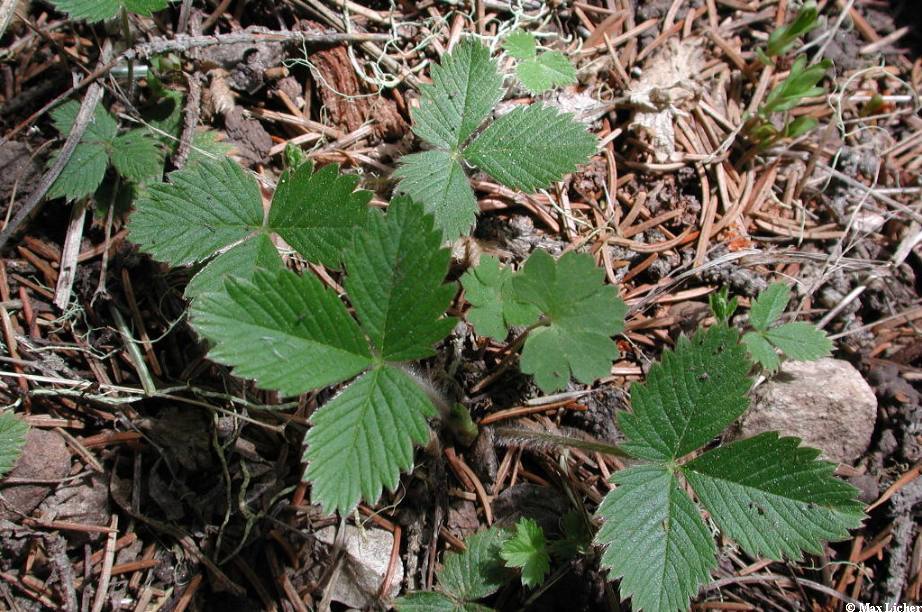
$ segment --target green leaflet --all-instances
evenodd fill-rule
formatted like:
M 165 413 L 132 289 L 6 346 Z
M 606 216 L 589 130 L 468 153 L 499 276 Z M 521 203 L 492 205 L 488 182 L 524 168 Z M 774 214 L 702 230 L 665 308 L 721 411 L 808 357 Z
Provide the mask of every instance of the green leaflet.
M 801 549 L 821 555 L 823 541 L 847 539 L 849 529 L 858 527 L 863 516 L 862 505 L 854 499 L 858 490 L 834 476 L 834 464 L 817 460 L 820 451 L 800 446 L 797 438 L 779 438 L 777 433 L 770 432 L 711 450 L 685 465 L 683 471 L 689 483 L 722 531 L 737 542 L 752 557 L 766 556 L 776 560 L 801 558 Z
M 193 280 L 186 292 L 190 298 L 221 286 L 219 279 L 234 265 L 240 265 L 237 276 L 250 277 L 256 268 L 279 268 L 280 259 L 270 254 L 266 246 L 272 244 L 269 234 L 276 233 L 308 260 L 336 269 L 342 267 L 342 253 L 365 222 L 371 192 L 356 189 L 358 178 L 339 174 L 337 165 L 332 165 L 316 170 L 310 162 L 283 174 L 273 198 L 269 216 L 265 219 L 259 185 L 235 162 L 227 158 L 217 161 L 201 158 L 169 176 L 170 183 L 151 184 L 137 203 L 129 225 L 132 239 L 154 256 L 175 266 L 203 262 L 213 257 L 216 252 L 231 248 L 201 271 L 207 278 Z M 241 241 L 258 240 L 259 244 L 246 247 L 246 252 L 258 253 L 258 257 L 245 262 Z
M 750 322 L 755 329 L 761 331 L 766 331 L 772 323 L 778 320 L 787 307 L 791 297 L 791 290 L 785 283 L 774 283 L 762 292 L 757 297 L 753 302 L 750 311 Z
M 290 245 L 306 258 L 335 269 L 340 268 L 342 252 L 351 241 L 357 229 L 364 225 L 372 192 L 356 189 L 359 179 L 355 175 L 340 175 L 338 165 L 328 165 L 314 172 L 313 163 L 307 162 L 292 170 L 286 171 L 281 178 L 274 195 L 268 221 L 268 228 L 277 233 Z
M 756 332 L 746 332 L 742 338 L 742 343 L 744 344 L 753 360 L 762 366 L 768 372 L 774 372 L 779 368 L 781 361 L 774 346 L 762 335 Z
M 122 8 L 133 13 L 148 16 L 157 11 L 165 9 L 168 5 L 168 0 L 51 0 L 52 4 L 59 10 L 65 12 L 73 19 L 78 19 L 91 23 L 114 18 Z
M 564 389 L 571 376 L 586 384 L 609 374 L 612 361 L 618 357 L 618 349 L 611 337 L 622 331 L 627 307 L 618 297 L 614 287 L 604 284 L 604 271 L 596 267 L 590 255 L 569 252 L 556 261 L 544 251 L 538 250 L 531 255 L 520 274 L 512 279 L 517 300 L 536 306 L 541 312 L 548 326 L 535 328 L 529 335 L 523 348 L 520 365 L 522 372 L 534 375 L 536 384 L 546 393 Z
M 433 355 L 432 345 L 446 336 L 456 324 L 456 319 L 442 317 L 457 290 L 454 283 L 442 284 L 449 267 L 450 251 L 440 248 L 442 234 L 433 227 L 432 217 L 423 213 L 419 205 L 406 198 L 396 198 L 389 205 L 387 216 L 376 210 L 370 214 L 366 231 L 358 235 L 346 255 L 347 278 L 344 284 L 357 315 L 382 360 L 395 362 L 421 359 Z
M 116 137 L 112 142 L 112 150 L 111 157 L 112 163 L 118 173 L 128 180 L 139 183 L 149 179 L 159 179 L 163 172 L 164 154 L 152 133 L 143 127 L 125 133 Z
M 227 158 L 220 161 L 207 161 L 169 174 L 169 183 L 151 184 L 139 200 L 129 223 L 131 239 L 156 258 L 176 266 L 199 262 L 209 258 L 217 251 L 247 237 L 263 225 L 262 200 L 258 184 L 234 161 Z
M 534 35 L 521 31 L 517 31 L 510 34 L 503 43 L 503 47 L 512 57 L 522 60 L 530 59 L 536 56 L 537 52 L 537 41 Z
M 506 561 L 507 567 L 521 568 L 521 580 L 523 585 L 527 587 L 534 587 L 543 583 L 544 579 L 550 568 L 550 557 L 547 544 L 543 530 L 533 519 L 523 518 L 517 522 L 515 534 L 508 538 L 503 545 L 499 553 L 501 558 Z
M 674 351 L 665 351 L 661 360 L 651 368 L 644 383 L 631 385 L 632 413 L 619 413 L 619 426 L 628 438 L 621 448 L 636 457 L 657 461 L 674 460 L 696 449 L 721 432 L 748 408 L 746 393 L 751 385 L 747 373 L 750 367 L 736 330 L 723 325 L 718 325 L 696 333 L 691 339 L 681 337 Z
M 594 541 L 605 548 L 600 564 L 609 570 L 610 579 L 621 579 L 620 591 L 623 598 L 631 597 L 633 609 L 661 612 L 687 610 L 689 600 L 710 577 L 710 571 L 716 567 L 716 548 L 711 535 L 694 504 L 678 485 L 675 475 L 662 466 L 648 464 L 626 469 L 616 473 L 611 480 L 619 486 L 605 496 L 596 513 L 604 522 Z
M 461 163 L 448 151 L 435 149 L 407 155 L 401 158 L 400 165 L 395 171 L 393 177 L 400 179 L 397 191 L 423 204 L 427 212 L 432 213 L 446 238 L 469 234 L 479 209 L 476 198 Z
M 576 170 L 578 164 L 583 163 L 596 151 L 596 138 L 568 114 L 559 113 L 554 109 L 537 104 L 524 107 L 519 107 L 498 119 L 483 131 L 464 151 L 464 158 L 506 186 L 527 191 L 545 188 L 568 173 Z
M 273 271 L 256 271 L 251 282 L 231 277 L 226 283 L 226 291 L 203 295 L 192 304 L 192 322 L 196 330 L 215 344 L 208 356 L 213 360 L 233 367 L 235 376 L 256 379 L 260 387 L 279 390 L 285 395 L 294 395 L 349 379 L 370 366 L 373 358 L 358 325 L 335 294 L 311 274 L 300 276 L 288 270 Z
M 0 479 L 12 470 L 21 453 L 26 441 L 26 436 L 30 427 L 25 421 L 16 416 L 11 412 L 5 411 L 0 414 Z
M 190 299 L 194 299 L 206 293 L 223 291 L 226 278 L 233 277 L 245 280 L 252 280 L 257 270 L 263 269 L 270 271 L 281 270 L 284 266 L 278 251 L 268 235 L 262 234 L 237 245 L 210 260 L 190 281 L 185 290 L 185 295 Z
M 769 330 L 765 334 L 766 339 L 781 350 L 789 359 L 804 361 L 817 360 L 829 355 L 832 348 L 832 343 L 822 330 L 807 322 L 791 322 Z
M 360 498 L 371 501 L 379 499 L 383 487 L 395 490 L 400 472 L 413 466 L 413 443 L 422 444 L 428 439 L 427 417 L 436 416 L 436 410 L 421 387 L 405 373 L 391 366 L 378 366 L 366 373 L 320 409 L 312 418 L 312 426 L 308 433 L 305 457 L 308 467 L 305 478 L 312 483 L 312 498 L 320 502 L 327 514 L 339 510 L 344 512 L 354 507 Z
M 431 73 L 433 84 L 421 86 L 421 102 L 419 107 L 412 112 L 413 130 L 421 139 L 438 148 L 453 151 L 459 150 L 489 114 L 502 97 L 502 78 L 497 69 L 495 60 L 490 60 L 489 49 L 472 39 L 464 39 L 451 52 L 443 57 L 440 64 L 433 65 Z
M 540 312 L 537 306 L 519 301 L 514 291 L 512 283 L 513 275 L 512 270 L 500 266 L 498 260 L 491 256 L 482 256 L 477 267 L 467 270 L 460 280 L 465 290 L 465 297 L 472 306 L 466 317 L 479 335 L 501 340 L 507 336 L 509 327 L 519 325 L 530 325 L 537 321 Z

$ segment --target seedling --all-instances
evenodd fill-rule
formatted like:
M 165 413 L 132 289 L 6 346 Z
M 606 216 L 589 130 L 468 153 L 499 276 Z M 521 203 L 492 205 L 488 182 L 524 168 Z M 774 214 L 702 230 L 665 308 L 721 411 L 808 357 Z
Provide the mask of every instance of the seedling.
M 503 96 L 502 78 L 486 47 L 474 40 L 464 40 L 432 70 L 432 85 L 422 85 L 420 106 L 412 111 L 413 131 L 432 149 L 404 156 L 394 176 L 399 179 L 398 191 L 422 203 L 449 240 L 470 232 L 478 211 L 477 201 L 468 181 L 465 164 L 470 164 L 509 188 L 531 191 L 547 187 L 586 161 L 596 148 L 596 138 L 570 115 L 539 104 L 518 107 L 487 125 L 481 132 L 477 132 Z
M 801 38 L 818 26 L 818 13 L 815 2 L 807 2 L 798 12 L 794 20 L 790 23 L 774 30 L 770 35 L 765 50 L 757 49 L 757 54 L 764 63 L 771 64 L 773 58 L 784 55 L 800 42 Z
M 114 18 L 122 11 L 148 16 L 167 7 L 170 0 L 51 0 L 52 4 L 59 10 L 68 14 L 72 19 L 81 20 L 92 23 Z
M 537 54 L 537 41 L 534 35 L 524 32 L 515 32 L 508 36 L 503 46 L 507 53 L 518 60 L 516 67 L 516 76 L 524 87 L 532 94 L 540 94 L 553 88 L 573 84 L 576 80 L 576 71 L 564 54 L 558 51 L 548 51 Z
M 750 310 L 750 323 L 754 329 L 744 334 L 742 341 L 747 348 L 752 359 L 768 372 L 776 372 L 781 362 L 777 350 L 781 351 L 785 357 L 797 360 L 815 360 L 829 355 L 832 349 L 832 343 L 822 330 L 807 322 L 790 322 L 777 326 L 773 326 L 783 314 L 791 298 L 790 288 L 783 283 L 775 283 L 770 286 L 755 299 Z
M 7 473 L 11 471 L 21 454 L 29 427 L 26 422 L 16 416 L 11 412 L 1 412 L 0 417 L 0 478 L 4 477 Z
M 153 178 L 159 178 L 163 171 L 164 156 L 161 146 L 147 129 L 141 128 L 130 130 L 120 134 L 114 116 L 98 105 L 94 112 L 94 117 L 61 173 L 49 190 L 47 197 L 51 198 L 64 197 L 70 200 L 80 199 L 96 192 L 102 183 L 110 163 L 120 178 L 135 185 Z M 71 100 L 52 111 L 52 118 L 57 131 L 63 135 L 69 134 L 79 110 L 79 104 Z
M 802 104 L 804 99 L 824 94 L 824 88 L 817 86 L 833 63 L 825 59 L 808 67 L 806 56 L 799 56 L 795 60 L 786 79 L 772 89 L 758 110 L 757 116 L 751 119 L 747 128 L 752 140 L 762 146 L 768 146 L 784 138 L 796 138 L 812 130 L 818 123 L 813 117 L 802 116 L 790 121 L 785 121 L 783 128 L 779 130 L 770 121 L 770 114 L 786 112 Z

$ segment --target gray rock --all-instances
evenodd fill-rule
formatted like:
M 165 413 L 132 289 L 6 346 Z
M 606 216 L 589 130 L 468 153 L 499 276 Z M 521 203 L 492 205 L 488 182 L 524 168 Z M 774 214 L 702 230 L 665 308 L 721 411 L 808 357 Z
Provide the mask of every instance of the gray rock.
M 342 603 L 352 608 L 365 609 L 375 604 L 378 599 L 377 594 L 387 570 L 394 541 L 393 534 L 383 529 L 366 529 L 362 530 L 347 524 L 344 545 L 344 554 L 333 588 L 332 600 Z M 398 595 L 405 571 L 402 562 L 398 559 L 395 571 L 390 581 L 390 590 L 385 596 L 391 598 Z M 328 545 L 333 545 L 337 530 L 331 525 L 316 532 L 317 539 Z
M 857 370 L 849 362 L 828 358 L 812 362 L 785 362 L 779 374 L 755 389 L 752 406 L 742 419 L 740 426 L 741 437 L 748 437 L 767 431 L 778 431 L 783 435 L 800 437 L 806 445 L 820 449 L 826 459 L 842 463 L 850 463 L 860 457 L 868 447 L 874 430 L 877 413 L 877 399 L 872 389 Z

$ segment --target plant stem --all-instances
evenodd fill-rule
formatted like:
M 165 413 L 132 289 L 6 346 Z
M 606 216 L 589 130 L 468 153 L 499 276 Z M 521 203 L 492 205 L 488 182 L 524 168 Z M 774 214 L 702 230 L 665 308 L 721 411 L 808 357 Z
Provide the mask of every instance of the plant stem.
M 512 442 L 527 440 L 541 446 L 562 446 L 576 448 L 592 452 L 598 452 L 613 456 L 629 458 L 629 454 L 617 446 L 594 440 L 585 440 L 577 438 L 520 428 L 508 427 L 501 427 L 494 430 L 497 435 Z

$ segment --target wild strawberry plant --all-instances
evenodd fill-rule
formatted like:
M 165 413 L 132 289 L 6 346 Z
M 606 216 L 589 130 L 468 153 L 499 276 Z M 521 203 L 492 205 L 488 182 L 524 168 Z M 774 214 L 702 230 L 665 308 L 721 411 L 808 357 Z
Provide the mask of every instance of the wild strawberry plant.
M 423 204 L 426 211 L 432 213 L 447 240 L 470 233 L 478 211 L 476 199 L 468 181 L 466 165 L 474 166 L 509 188 L 530 191 L 547 187 L 586 161 L 596 148 L 596 138 L 570 115 L 537 103 L 516 108 L 480 129 L 504 95 L 503 79 L 487 48 L 478 42 L 469 39 L 463 41 L 431 69 L 432 84 L 422 86 L 420 106 L 412 111 L 413 131 L 430 149 L 403 157 L 394 177 L 400 180 L 398 190 Z

